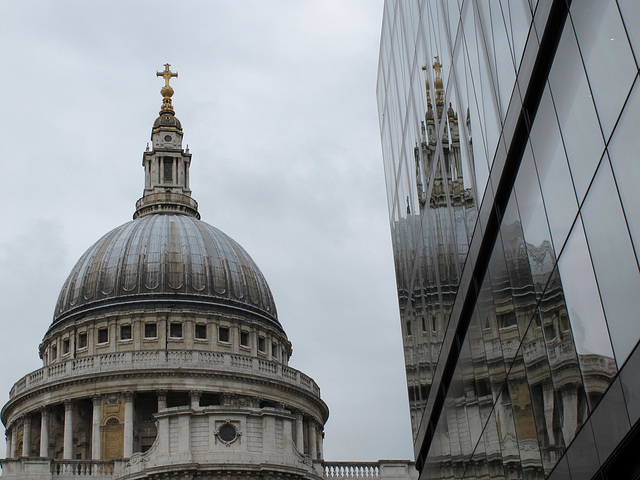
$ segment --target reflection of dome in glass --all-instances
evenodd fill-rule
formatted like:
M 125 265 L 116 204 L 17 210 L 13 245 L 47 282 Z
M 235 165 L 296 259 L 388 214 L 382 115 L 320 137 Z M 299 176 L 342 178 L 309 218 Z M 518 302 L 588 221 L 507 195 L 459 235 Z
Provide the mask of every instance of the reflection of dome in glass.
M 141 217 L 112 230 L 95 243 L 78 261 L 62 288 L 54 314 L 54 324 L 99 308 L 109 308 L 127 305 L 135 306 L 165 301 L 169 304 L 189 302 L 188 306 L 225 311 L 240 311 L 253 314 L 265 323 L 280 327 L 272 294 L 262 273 L 249 255 L 239 244 L 219 230 L 191 216 L 166 214 L 153 214 Z

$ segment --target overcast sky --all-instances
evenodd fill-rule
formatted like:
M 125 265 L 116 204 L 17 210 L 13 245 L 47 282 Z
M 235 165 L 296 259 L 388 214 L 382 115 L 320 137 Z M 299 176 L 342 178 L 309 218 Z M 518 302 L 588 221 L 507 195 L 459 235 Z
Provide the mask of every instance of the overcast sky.
M 217 227 L 242 244 L 263 271 L 275 297 L 280 320 L 294 346 L 290 365 L 315 378 L 330 409 L 324 445 L 326 460 L 412 459 L 409 417 L 375 96 L 382 0 L 123 2 L 56 1 L 4 2 L 0 43 L 1 132 L 0 247 L 0 398 L 5 404 L 11 384 L 42 365 L 36 350 L 49 324 L 60 287 L 81 254 L 107 231 L 130 220 L 143 187 L 142 155 L 161 104 L 162 79 L 155 76 L 167 61 L 180 77 L 172 81 L 174 106 L 192 154 L 191 186 L 203 220 Z M 4 437 L 0 437 L 0 456 L 5 456 Z

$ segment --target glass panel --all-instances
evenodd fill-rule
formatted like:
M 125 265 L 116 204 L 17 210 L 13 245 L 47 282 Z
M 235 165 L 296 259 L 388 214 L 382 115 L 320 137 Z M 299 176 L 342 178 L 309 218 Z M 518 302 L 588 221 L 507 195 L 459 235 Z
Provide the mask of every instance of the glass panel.
M 636 52 L 636 62 L 640 51 L 640 3 L 636 0 L 618 0 L 618 3 L 627 32 L 630 39 L 633 50 Z
M 515 359 L 508 376 L 508 387 L 512 405 L 515 429 L 517 434 L 518 448 L 522 465 L 527 465 L 523 468 L 524 478 L 533 480 L 544 477 L 538 441 L 536 425 L 533 414 L 533 407 L 523 360 L 521 352 L 519 352 Z
M 616 367 L 594 275 L 581 221 L 578 217 L 558 262 L 571 324 L 591 411 L 595 408 L 616 372 Z
M 493 89 L 496 93 L 497 108 L 501 121 L 506 115 L 509 100 L 515 84 L 515 69 L 503 15 L 500 2 L 474 2 L 478 9 L 480 24 L 485 40 L 483 44 L 487 50 L 488 66 Z M 522 30 L 526 32 L 526 27 L 521 26 Z
M 591 416 L 591 420 L 599 456 L 602 462 L 607 458 L 629 430 L 630 425 L 622 390 L 620 380 L 616 379 L 611 386 L 595 411 Z
M 501 232 L 511 293 L 513 300 L 519 333 L 519 337 L 523 338 L 529 323 L 537 310 L 537 300 L 533 284 L 527 251 L 522 230 L 514 191 L 511 196 L 507 209 L 503 216 Z
M 594 440 L 591 423 L 587 422 L 582 429 L 568 450 L 567 455 L 571 478 L 576 479 L 590 479 L 596 472 L 600 466 Z
M 585 64 L 597 110 L 606 138 L 608 138 L 618 117 L 632 84 L 637 71 L 636 66 L 619 13 L 616 2 L 612 1 L 591 0 L 571 3 L 571 13 L 581 53 Z
M 522 346 L 523 358 L 525 365 L 531 397 L 533 413 L 536 425 L 537 438 L 542 457 L 545 473 L 549 474 L 563 452 L 565 446 L 563 440 L 560 412 L 560 403 L 555 391 L 551 375 L 543 331 L 539 316 L 535 315 L 524 338 Z
M 618 366 L 622 365 L 640 337 L 640 276 L 620 203 L 618 197 L 608 160 L 605 156 L 582 208 L 582 216 L 600 293 Z
M 560 135 L 552 99 L 548 88 L 546 88 L 539 107 L 530 136 L 532 148 L 548 218 L 553 241 L 556 251 L 561 249 L 578 209 L 567 162 Z
M 549 361 L 555 394 L 553 399 L 546 397 L 545 402 L 546 407 L 553 402 L 553 419 L 559 423 L 560 432 L 564 441 L 565 446 L 570 444 L 578 430 L 586 419 L 587 413 L 586 397 L 570 324 L 561 284 L 556 268 L 550 277 L 548 284 L 540 303 L 539 311 L 541 324 Z M 561 445 L 562 441 L 554 426 L 554 436 L 556 444 Z
M 523 474 L 522 462 L 520 455 L 514 420 L 514 413 L 517 406 L 513 405 L 508 388 L 505 386 L 495 405 L 496 415 L 498 422 L 497 428 L 499 445 L 502 453 L 502 461 L 504 469 L 504 478 L 515 479 L 520 479 L 525 478 Z
M 569 471 L 568 463 L 565 455 L 558 463 L 549 479 L 550 480 L 572 480 Z
M 637 249 L 640 245 L 640 217 L 637 213 L 640 209 L 640 168 L 640 135 L 638 135 L 638 125 L 640 125 L 640 87 L 636 83 L 611 140 L 608 148 L 615 179 L 617 184 L 631 234 Z
M 571 24 L 569 21 L 565 27 L 549 77 L 549 81 L 554 100 L 564 144 L 569 162 L 578 200 L 581 201 L 588 187 L 604 148 L 604 143 L 587 81 Z M 534 156 L 536 151 L 534 144 Z
M 505 473 L 502 464 L 503 456 L 499 439 L 498 424 L 499 423 L 496 419 L 496 410 L 492 410 L 487 422 L 484 430 L 466 470 L 463 478 L 474 479 L 503 479 Z M 488 459 L 495 460 L 490 462 Z
M 555 265 L 556 258 L 552 243 L 534 161 L 529 144 L 525 151 L 518 173 L 514 188 L 521 220 L 532 279 L 536 295 L 540 297 L 549 279 Z
M 640 350 L 636 349 L 629 358 L 620 373 L 620 377 L 625 398 L 627 411 L 630 419 L 631 424 L 635 424 L 640 418 L 640 375 L 637 374 L 640 370 Z

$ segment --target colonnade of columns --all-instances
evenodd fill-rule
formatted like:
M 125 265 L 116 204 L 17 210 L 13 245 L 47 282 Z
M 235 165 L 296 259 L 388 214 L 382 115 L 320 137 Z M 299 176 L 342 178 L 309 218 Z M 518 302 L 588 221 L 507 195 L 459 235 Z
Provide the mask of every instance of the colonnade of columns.
M 28 457 L 33 456 L 48 458 L 52 456 L 50 450 L 50 407 L 43 407 L 39 409 L 40 415 L 40 438 L 39 451 L 37 455 L 32 451 L 32 426 L 34 414 L 28 413 L 23 415 L 7 427 L 7 441 L 6 458 L 12 458 L 16 456 Z M 62 459 L 69 460 L 74 459 L 74 416 L 76 403 L 72 400 L 64 400 L 63 444 Z M 124 457 L 129 458 L 133 454 L 134 424 L 134 409 L 133 404 L 134 394 L 129 392 L 124 394 Z M 102 401 L 100 396 L 93 396 L 91 400 L 93 405 L 91 428 L 91 459 L 96 460 L 101 459 L 101 409 Z M 22 450 L 17 452 L 18 444 L 18 430 L 22 425 Z M 166 397 L 162 395 L 163 401 L 159 401 L 161 397 L 159 394 L 158 408 L 166 408 Z
M 6 431 L 7 443 L 6 458 L 36 456 L 32 449 L 34 413 L 27 413 L 9 425 Z M 318 438 L 319 433 L 316 420 L 298 411 L 295 420 L 295 439 L 296 449 L 301 453 L 308 452 L 312 459 L 323 459 L 322 440 Z M 121 395 L 120 401 L 123 406 L 124 429 L 123 434 L 123 457 L 130 458 L 134 452 L 134 393 L 128 392 Z M 92 397 L 91 434 L 90 438 L 91 446 L 90 456 L 92 460 L 100 460 L 102 456 L 102 397 L 97 395 Z M 77 401 L 67 399 L 64 403 L 62 460 L 74 460 L 74 428 L 74 414 L 76 410 Z M 40 419 L 40 430 L 39 457 L 46 458 L 53 457 L 50 447 L 50 438 L 51 428 L 50 424 L 52 407 L 43 407 L 39 409 Z M 157 391 L 157 412 L 167 408 L 167 391 Z M 189 404 L 191 408 L 200 408 L 201 391 L 190 391 L 189 396 Z M 22 450 L 17 452 L 18 442 L 18 431 L 22 424 Z
M 323 454 L 322 450 L 323 442 L 318 440 L 318 435 L 317 422 L 311 418 L 307 418 L 306 441 L 307 441 L 308 451 L 312 459 L 323 459 Z M 296 435 L 296 449 L 302 454 L 305 450 L 305 430 L 304 426 L 305 422 L 305 416 L 300 411 L 296 415 L 295 425 Z

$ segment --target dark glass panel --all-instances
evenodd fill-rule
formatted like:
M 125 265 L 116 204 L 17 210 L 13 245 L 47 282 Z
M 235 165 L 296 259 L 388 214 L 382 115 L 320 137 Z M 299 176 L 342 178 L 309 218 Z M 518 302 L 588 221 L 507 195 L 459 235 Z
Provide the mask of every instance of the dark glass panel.
M 567 451 L 567 456 L 571 478 L 576 479 L 591 479 L 598 469 L 600 465 L 598 457 L 592 429 L 590 421 L 587 421 Z
M 566 456 L 559 461 L 552 473 L 548 478 L 551 480 L 572 480 L 570 475 L 569 470 L 568 464 Z
M 611 386 L 592 415 L 591 419 L 596 445 L 601 462 L 604 462 L 618 444 L 630 429 L 630 425 L 625 402 L 622 391 L 620 380 L 616 379 Z
M 620 373 L 620 377 L 627 409 L 631 424 L 635 424 L 640 418 L 640 375 L 637 374 L 640 372 L 640 349 L 636 348 L 627 361 Z

